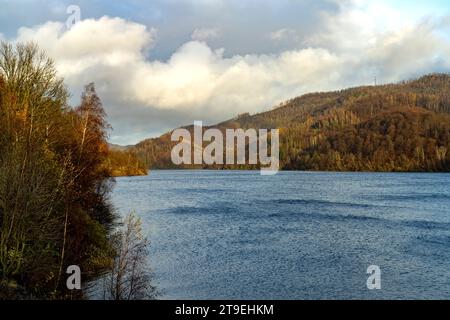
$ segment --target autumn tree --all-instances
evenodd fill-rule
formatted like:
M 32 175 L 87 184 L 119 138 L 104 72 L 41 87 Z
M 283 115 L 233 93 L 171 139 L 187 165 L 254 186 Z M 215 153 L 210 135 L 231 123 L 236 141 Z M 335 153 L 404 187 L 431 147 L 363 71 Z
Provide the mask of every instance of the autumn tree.
M 64 185 L 68 184 L 70 179 L 70 167 L 65 155 L 56 153 L 51 147 L 59 139 L 55 133 L 64 119 L 63 111 L 66 107 L 67 92 L 56 74 L 52 61 L 39 52 L 35 45 L 19 45 L 15 48 L 7 44 L 2 44 L 0 50 L 0 78 L 2 78 L 2 134 L 0 162 L 0 274 L 1 278 L 12 278 L 25 285 L 35 286 L 37 294 L 56 278 L 49 277 L 49 273 L 58 274 L 58 258 L 62 237 L 63 214 L 65 205 L 65 196 Z
M 106 140 L 108 127 L 100 100 L 96 94 L 93 85 L 87 86 L 79 107 L 74 110 L 67 105 L 68 94 L 62 79 L 58 78 L 54 63 L 33 44 L 19 44 L 15 47 L 4 42 L 0 47 L 0 240 L 0 288 L 19 287 L 29 295 L 46 298 L 69 297 L 62 276 L 68 265 L 75 264 L 81 267 L 85 278 L 94 277 L 106 269 L 114 255 L 109 238 L 115 215 L 108 202 L 108 194 L 111 184 L 109 173 L 104 164 L 107 158 L 107 147 Z

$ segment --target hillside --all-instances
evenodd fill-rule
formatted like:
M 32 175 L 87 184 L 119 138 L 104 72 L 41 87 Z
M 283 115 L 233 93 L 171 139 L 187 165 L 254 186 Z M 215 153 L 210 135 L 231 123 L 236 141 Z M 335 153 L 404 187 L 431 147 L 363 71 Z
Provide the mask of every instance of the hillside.
M 449 171 L 450 165 L 450 74 L 432 74 L 410 81 L 394 84 L 353 88 L 334 92 L 308 94 L 289 100 L 273 110 L 255 115 L 245 114 L 214 126 L 222 130 L 229 128 L 268 128 L 280 128 L 280 145 L 281 168 L 288 170 L 359 171 Z M 170 140 L 170 132 L 158 138 L 146 140 L 129 149 L 150 168 L 174 168 L 169 154 L 174 144 Z
M 145 164 L 141 160 L 137 158 L 135 154 L 131 152 L 124 149 L 113 146 L 112 148 L 110 145 L 110 149 L 108 153 L 108 156 L 105 162 L 105 166 L 110 173 L 113 177 L 134 176 L 142 176 L 147 175 L 147 169 Z

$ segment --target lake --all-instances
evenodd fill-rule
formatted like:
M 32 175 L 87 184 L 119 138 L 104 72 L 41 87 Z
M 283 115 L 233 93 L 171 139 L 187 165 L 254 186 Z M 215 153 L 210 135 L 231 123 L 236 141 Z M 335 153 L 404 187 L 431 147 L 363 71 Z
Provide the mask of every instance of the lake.
M 261 176 L 258 171 L 200 171 L 152 171 L 148 177 L 118 178 L 112 197 L 113 203 L 122 214 L 134 209 L 142 219 L 151 243 L 150 262 L 154 276 L 154 283 L 162 293 L 161 299 L 413 299 L 450 298 L 450 174 L 406 173 L 331 173 L 281 172 L 275 176 Z M 368 290 L 366 283 L 368 276 L 367 269 L 372 264 L 381 268 L 381 290 Z

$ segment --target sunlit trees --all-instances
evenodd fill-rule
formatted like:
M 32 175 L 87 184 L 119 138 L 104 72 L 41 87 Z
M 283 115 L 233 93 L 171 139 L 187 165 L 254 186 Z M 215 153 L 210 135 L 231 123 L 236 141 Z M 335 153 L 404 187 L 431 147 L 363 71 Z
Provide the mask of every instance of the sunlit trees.
M 92 276 L 108 266 L 113 255 L 108 239 L 108 232 L 114 220 L 114 215 L 108 204 L 107 197 L 110 183 L 108 170 L 104 164 L 107 157 L 107 126 L 103 109 L 92 85 L 87 86 L 80 107 L 73 111 L 67 104 L 68 94 L 61 79 L 57 77 L 54 65 L 34 44 L 20 44 L 15 47 L 2 43 L 0 50 L 0 243 L 0 282 L 13 282 L 26 289 L 29 294 L 40 297 L 65 297 L 65 281 L 61 281 L 62 274 L 68 265 L 75 264 L 81 267 L 86 277 Z
M 55 128 L 61 124 L 66 104 L 67 93 L 60 80 L 56 76 L 52 62 L 40 53 L 34 45 L 18 45 L 15 49 L 10 45 L 2 44 L 0 51 L 0 74 L 3 79 L 2 92 L 2 152 L 0 156 L 0 210 L 1 214 L 0 253 L 0 273 L 3 278 L 17 278 L 18 282 L 33 285 L 38 292 L 49 283 L 49 274 L 57 275 L 57 254 L 60 248 L 65 194 L 63 186 L 70 180 L 68 162 L 64 162 L 65 154 L 56 154 L 51 145 L 58 139 L 53 133 Z M 49 266 L 48 270 L 43 270 L 44 266 Z
M 110 150 L 106 164 L 108 169 L 114 177 L 125 176 L 131 176 L 146 175 L 148 170 L 145 164 L 133 153 L 129 151 L 115 150 Z
M 76 169 L 79 173 L 74 182 L 78 191 L 76 198 L 77 202 L 89 213 L 91 218 L 101 222 L 105 226 L 110 226 L 114 219 L 110 209 L 105 199 L 110 190 L 111 184 L 113 181 L 109 179 L 110 175 L 109 169 L 104 164 L 108 157 L 107 132 L 111 126 L 104 120 L 106 115 L 100 99 L 96 93 L 94 84 L 92 83 L 86 86 L 82 96 L 81 103 L 74 111 L 72 117 L 72 125 L 74 129 L 76 142 L 74 153 L 74 162 Z
M 334 92 L 308 94 L 291 100 L 270 111 L 250 116 L 244 115 L 218 125 L 217 128 L 224 130 L 228 128 L 280 128 L 280 145 L 281 167 L 285 169 L 310 170 L 363 171 L 450 171 L 450 75 L 432 74 L 419 79 L 395 84 L 355 88 Z M 146 140 L 129 149 L 151 168 L 171 168 L 170 153 L 173 145 L 166 134 L 159 138 Z

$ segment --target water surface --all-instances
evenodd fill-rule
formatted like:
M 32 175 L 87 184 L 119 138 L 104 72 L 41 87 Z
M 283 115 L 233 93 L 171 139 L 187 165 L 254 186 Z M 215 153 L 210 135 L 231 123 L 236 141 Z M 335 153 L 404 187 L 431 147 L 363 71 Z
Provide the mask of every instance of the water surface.
M 256 171 L 152 171 L 148 177 L 118 178 L 112 201 L 122 213 L 134 209 L 142 218 L 151 241 L 150 263 L 154 272 L 154 282 L 163 293 L 162 299 L 347 299 L 450 298 L 450 174 L 323 173 L 281 172 L 275 176 L 262 176 Z M 382 290 L 368 290 L 366 269 L 369 265 L 379 265 L 382 271 Z

